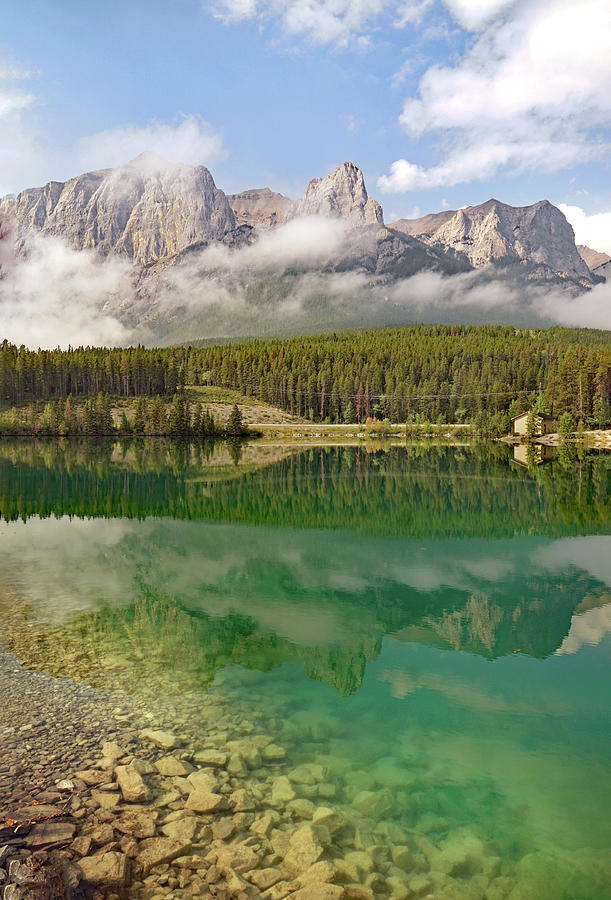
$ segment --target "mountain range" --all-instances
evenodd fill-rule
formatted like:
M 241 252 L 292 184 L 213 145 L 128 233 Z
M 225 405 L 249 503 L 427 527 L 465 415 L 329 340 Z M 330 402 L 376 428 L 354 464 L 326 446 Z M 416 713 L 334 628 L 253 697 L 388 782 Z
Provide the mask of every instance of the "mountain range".
M 0 261 L 26 259 L 33 235 L 61 238 L 76 251 L 91 250 L 100 258 L 126 260 L 133 266 L 130 290 L 120 298 L 120 307 L 128 320 L 157 326 L 188 308 L 191 316 L 193 293 L 205 295 L 207 307 L 224 305 L 219 290 L 226 297 L 241 291 L 253 313 L 271 297 L 285 299 L 295 288 L 295 278 L 312 278 L 351 274 L 360 293 L 366 287 L 384 290 L 418 273 L 431 272 L 444 276 L 481 270 L 488 277 L 562 289 L 575 296 L 607 279 L 610 256 L 576 244 L 573 230 L 562 212 L 545 199 L 526 207 L 513 207 L 492 198 L 483 204 L 385 224 L 381 205 L 368 195 L 361 169 L 347 161 L 325 177 L 312 179 L 297 201 L 264 187 L 226 196 L 205 167 L 171 163 L 148 151 L 121 167 L 85 173 L 65 182 L 54 182 L 0 199 Z M 315 291 L 319 306 L 326 288 L 317 280 Z

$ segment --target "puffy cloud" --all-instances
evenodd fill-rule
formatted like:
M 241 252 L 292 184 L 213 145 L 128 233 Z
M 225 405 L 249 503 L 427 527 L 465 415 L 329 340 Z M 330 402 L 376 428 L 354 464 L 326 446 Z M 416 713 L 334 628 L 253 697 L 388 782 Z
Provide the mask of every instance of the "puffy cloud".
M 263 233 L 257 242 L 238 251 L 232 251 L 223 245 L 213 244 L 202 253 L 200 263 L 209 270 L 243 271 L 250 270 L 259 271 L 268 269 L 281 270 L 297 265 L 313 265 L 322 264 L 331 259 L 340 248 L 346 234 L 348 224 L 345 220 L 313 216 L 295 219 L 277 228 Z
M 516 0 L 442 0 L 460 25 L 467 29 L 476 31 L 506 8 L 514 4 Z
M 459 183 L 488 179 L 501 167 L 509 167 L 515 172 L 531 169 L 544 169 L 548 171 L 556 171 L 571 165 L 579 154 L 583 160 L 594 154 L 585 143 L 578 144 L 562 141 L 518 141 L 486 140 L 482 138 L 481 142 L 456 150 L 449 155 L 443 163 L 429 168 L 400 159 L 392 163 L 389 174 L 378 179 L 378 187 L 385 193 L 396 193 L 455 185 Z
M 36 170 L 41 161 L 40 148 L 24 123 L 24 115 L 35 104 L 35 96 L 32 91 L 24 90 L 23 85 L 30 76 L 30 73 L 13 64 L 0 60 L 0 196 L 13 190 L 18 183 L 20 174 Z
M 574 229 L 576 241 L 600 252 L 605 252 L 611 254 L 611 212 L 599 213 L 588 216 L 582 208 L 564 204 L 558 205 Z
M 209 166 L 225 157 L 220 133 L 198 115 L 184 115 L 174 123 L 154 121 L 145 126 L 127 124 L 86 137 L 79 142 L 77 150 L 79 171 L 118 166 L 146 151 L 151 151 L 170 161 Z
M 88 344 L 115 345 L 129 340 L 129 333 L 109 308 L 109 304 L 117 304 L 132 293 L 131 266 L 122 260 L 101 261 L 92 251 L 74 251 L 61 238 L 36 235 L 30 239 L 25 257 L 4 268 L 0 282 L 0 338 L 33 348 Z
M 449 185 L 493 175 L 497 169 L 554 171 L 605 155 L 610 150 L 605 132 L 611 110 L 611 94 L 607 87 L 611 80 L 611 8 L 606 0 L 584 0 L 579 5 L 563 0 L 540 0 L 511 3 L 491 2 L 468 3 L 464 0 L 447 0 L 447 5 L 463 26 L 483 29 L 456 66 L 430 66 L 421 78 L 417 95 L 405 100 L 399 122 L 410 136 L 419 137 L 427 133 L 443 134 L 446 161 L 426 169 L 403 159 L 394 163 L 389 174 L 379 181 L 383 190 L 394 191 Z M 478 157 L 483 157 L 483 174 L 478 170 Z
M 368 46 L 368 31 L 379 17 L 386 16 L 395 27 L 417 24 L 433 0 L 217 0 L 212 9 L 214 15 L 226 24 L 232 24 L 250 20 L 262 22 L 269 20 L 279 20 L 283 33 L 290 38 L 302 37 L 314 44 L 332 44 L 342 47 L 352 43 L 361 48 Z

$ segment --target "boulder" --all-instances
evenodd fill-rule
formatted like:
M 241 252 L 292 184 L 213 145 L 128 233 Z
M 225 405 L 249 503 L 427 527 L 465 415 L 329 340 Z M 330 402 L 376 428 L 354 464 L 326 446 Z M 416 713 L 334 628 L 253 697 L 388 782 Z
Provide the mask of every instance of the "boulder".
M 153 867 L 170 862 L 178 857 L 187 855 L 191 850 L 192 846 L 190 841 L 180 840 L 167 837 L 161 838 L 157 837 L 143 840 L 139 846 L 139 853 L 137 859 L 139 869 L 143 876 L 146 876 Z
M 150 790 L 146 785 L 140 773 L 131 765 L 116 766 L 115 772 L 121 792 L 125 801 L 130 802 L 148 802 L 151 797 Z
M 225 796 L 207 791 L 194 790 L 189 796 L 186 803 L 187 808 L 199 813 L 209 813 L 227 809 L 228 802 Z
M 283 879 L 283 875 L 280 869 L 272 867 L 261 869 L 254 869 L 244 873 L 244 878 L 248 881 L 256 886 L 260 890 L 266 890 Z
M 381 819 L 391 810 L 393 803 L 393 798 L 392 793 L 386 789 L 379 791 L 370 791 L 366 790 L 358 792 L 352 802 L 353 807 L 360 813 L 372 819 Z
M 117 792 L 112 792 L 97 790 L 91 790 L 91 799 L 103 809 L 108 810 L 114 809 L 121 801 L 121 795 Z
M 120 890 L 125 886 L 128 876 L 128 859 L 124 854 L 114 851 L 95 856 L 80 858 L 78 865 L 82 872 L 84 880 L 93 886 L 109 889 Z
M 291 894 L 290 895 L 291 900 L 341 900 L 344 896 L 344 887 L 337 885 L 325 883 L 313 883 L 307 885 Z
M 214 774 L 207 771 L 199 770 L 190 773 L 187 778 L 191 790 L 213 792 L 217 790 L 219 786 L 219 778 Z
M 284 859 L 285 866 L 295 874 L 304 872 L 316 863 L 324 853 L 324 845 L 317 830 L 308 824 L 297 829 L 290 838 L 288 850 Z
M 126 754 L 125 750 L 118 744 L 114 742 L 106 742 L 102 744 L 102 754 L 105 759 L 118 760 L 125 756 Z
M 28 847 L 34 850 L 37 850 L 65 844 L 71 842 L 74 836 L 75 829 L 75 825 L 67 822 L 57 821 L 49 821 L 35 825 L 27 836 L 26 841 Z
M 183 841 L 193 841 L 198 828 L 197 819 L 193 816 L 185 816 L 183 818 L 170 822 L 162 827 L 161 831 L 165 836 Z
M 154 765 L 158 773 L 164 777 L 187 776 L 194 771 L 192 766 L 188 763 L 171 756 L 166 756 L 156 761 Z
M 122 833 L 138 839 L 153 837 L 155 834 L 157 813 L 152 815 L 144 812 L 130 810 L 121 815 L 113 824 L 116 829 Z
M 279 776 L 273 780 L 271 795 L 271 801 L 273 805 L 283 805 L 295 799 L 296 795 L 287 776 Z
M 175 735 L 167 731 L 146 729 L 139 733 L 140 740 L 146 741 L 150 742 L 164 750 L 171 750 L 178 746 L 179 741 Z
M 195 754 L 195 762 L 203 766 L 218 767 L 223 767 L 226 765 L 228 758 L 228 753 L 213 748 L 200 751 Z
M 288 772 L 288 777 L 290 781 L 296 784 L 314 785 L 322 782 L 325 776 L 325 771 L 322 765 L 315 764 L 303 764 Z

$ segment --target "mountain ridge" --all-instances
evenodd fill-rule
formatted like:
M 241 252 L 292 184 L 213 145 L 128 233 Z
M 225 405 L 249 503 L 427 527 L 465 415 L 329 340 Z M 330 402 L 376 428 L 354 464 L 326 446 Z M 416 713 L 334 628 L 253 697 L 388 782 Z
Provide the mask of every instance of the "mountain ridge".
M 420 219 L 398 220 L 392 226 L 433 246 L 453 250 L 467 259 L 475 269 L 491 263 L 501 266 L 523 263 L 548 268 L 551 273 L 574 280 L 585 288 L 595 282 L 591 271 L 577 249 L 573 229 L 562 212 L 545 199 L 528 206 L 514 207 L 492 198 L 482 204 L 425 216 Z
M 592 267 L 602 269 L 598 277 L 576 247 L 573 230 L 561 211 L 545 200 L 523 207 L 513 207 L 494 198 L 478 205 L 433 213 L 417 219 L 400 219 L 385 226 L 382 206 L 367 194 L 363 173 L 354 163 L 345 162 L 327 175 L 310 180 L 301 198 L 294 200 L 264 187 L 227 195 L 216 185 L 208 168 L 170 162 L 148 151 L 118 168 L 93 170 L 63 182 L 54 181 L 0 199 L 0 231 L 13 233 L 16 254 L 23 252 L 28 236 L 36 232 L 63 237 L 76 249 L 93 249 L 103 256 L 120 255 L 143 267 L 179 259 L 189 248 L 202 248 L 218 242 L 235 250 L 257 241 L 260 235 L 300 218 L 315 216 L 342 220 L 350 231 L 353 249 L 371 242 L 371 227 L 377 227 L 377 244 L 384 244 L 386 277 L 400 277 L 431 265 L 434 270 L 448 273 L 491 265 L 520 272 L 529 280 L 565 281 L 571 287 L 584 291 L 605 276 L 608 260 L 590 250 Z M 351 258 L 353 267 L 373 271 L 367 250 L 367 264 L 356 252 L 344 253 L 336 262 L 340 270 L 345 270 L 347 258 Z M 388 257 L 388 248 L 394 246 L 397 264 L 395 273 Z M 405 265 L 406 253 L 415 256 L 411 265 Z
M 571 298 L 584 293 L 610 275 L 608 261 L 592 272 L 576 248 L 573 230 L 562 212 L 547 201 L 516 208 L 492 198 L 483 204 L 385 224 L 382 206 L 368 195 L 362 170 L 347 161 L 322 178 L 313 178 L 297 201 L 264 187 L 226 195 L 205 167 L 170 162 L 146 152 L 125 165 L 85 173 L 65 182 L 52 181 L 0 199 L 0 278 L 9 279 L 12 265 L 28 259 L 34 237 L 63 239 L 72 250 L 93 252 L 100 261 L 116 259 L 126 262 L 129 275 L 104 303 L 125 325 L 168 339 L 239 333 L 295 327 L 319 329 L 394 324 L 430 316 L 441 293 L 463 318 L 481 315 L 496 304 L 495 321 L 506 315 L 497 298 L 504 292 L 515 306 L 516 322 L 549 318 L 544 307 L 539 315 L 525 286 L 565 291 Z M 431 281 L 459 274 L 465 278 L 458 282 Z M 402 283 L 419 274 L 426 280 L 406 286 Z M 477 311 L 478 296 L 484 297 L 482 312 Z M 34 256 L 45 252 L 44 239 Z M 497 283 L 488 301 L 491 282 Z

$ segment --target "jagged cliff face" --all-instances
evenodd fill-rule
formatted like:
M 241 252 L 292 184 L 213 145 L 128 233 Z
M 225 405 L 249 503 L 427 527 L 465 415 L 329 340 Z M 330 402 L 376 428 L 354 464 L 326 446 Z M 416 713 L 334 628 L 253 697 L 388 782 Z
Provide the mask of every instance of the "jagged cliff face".
M 31 230 L 66 238 L 75 249 L 95 248 L 104 255 L 114 253 L 126 256 L 139 265 L 147 265 L 164 257 L 173 256 L 194 243 L 216 240 L 236 227 L 234 214 L 224 193 L 217 188 L 209 171 L 204 167 L 169 163 L 153 154 L 145 154 L 119 168 L 83 174 L 65 183 L 52 182 L 41 188 L 24 191 L 15 198 L 0 199 L 0 222 L 10 224 L 15 232 L 18 249 Z
M 593 283 L 592 274 L 576 248 L 573 229 L 561 211 L 545 200 L 526 207 L 513 207 L 492 199 L 481 205 L 427 216 L 419 220 L 400 220 L 392 226 L 439 248 L 454 251 L 464 257 L 476 268 L 491 264 L 505 266 L 515 264 L 528 264 L 540 279 L 545 276 L 567 278 L 586 286 Z
M 611 256 L 604 252 L 600 252 L 584 245 L 577 245 L 577 249 L 580 255 L 590 270 L 596 273 L 598 268 L 604 266 L 611 261 Z
M 237 226 L 246 225 L 262 230 L 268 230 L 286 222 L 290 216 L 293 208 L 293 202 L 287 197 L 279 193 L 272 192 L 269 188 L 247 190 L 237 194 L 228 195 L 227 198 L 232 208 Z
M 316 215 L 349 220 L 355 225 L 383 224 L 383 210 L 378 202 L 368 197 L 362 172 L 358 167 L 349 162 L 345 162 L 324 178 L 315 178 L 308 183 L 303 197 L 295 204 L 292 217 L 309 216 Z
M 370 289 L 392 284 L 424 271 L 450 275 L 493 264 L 502 268 L 476 276 L 558 286 L 576 294 L 608 276 L 609 263 L 601 263 L 593 274 L 575 246 L 573 231 L 561 211 L 544 200 L 529 207 L 514 208 L 495 200 L 461 210 L 447 210 L 415 220 L 400 220 L 386 227 L 380 205 L 368 196 L 362 172 L 354 163 L 345 162 L 327 176 L 311 180 L 297 202 L 264 187 L 226 196 L 205 167 L 170 163 L 149 152 L 120 167 L 83 174 L 64 183 L 55 181 L 0 200 L 0 277 L 9 277 L 14 253 L 27 256 L 29 239 L 33 234 L 60 237 L 77 250 L 92 249 L 102 257 L 121 257 L 135 263 L 129 284 L 109 300 L 123 322 L 182 340 L 185 333 L 172 323 L 174 316 L 198 332 L 205 326 L 190 322 L 198 301 L 213 328 L 231 329 L 234 323 L 218 325 L 233 296 L 248 296 L 247 331 L 259 314 L 271 321 L 269 310 L 292 290 L 299 299 L 299 315 L 307 322 L 310 299 L 326 293 L 310 275 L 355 273 L 362 294 L 351 295 L 349 316 L 373 316 L 364 298 L 374 297 Z M 333 236 L 319 253 L 314 239 L 323 226 Z M 337 220 L 332 223 L 293 220 L 316 216 Z M 321 284 L 340 285 L 340 279 L 322 279 Z M 280 235 L 273 232 L 286 225 Z
M 611 257 L 609 254 L 595 250 L 585 245 L 577 245 L 577 249 L 580 255 L 588 267 L 592 270 L 599 266 L 611 261 Z

